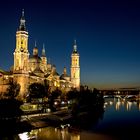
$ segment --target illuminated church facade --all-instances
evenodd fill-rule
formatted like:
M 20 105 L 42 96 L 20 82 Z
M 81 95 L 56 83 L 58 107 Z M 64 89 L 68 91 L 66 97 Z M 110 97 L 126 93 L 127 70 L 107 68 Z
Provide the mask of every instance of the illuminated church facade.
M 77 45 L 75 40 L 74 42 L 72 55 L 71 53 L 71 64 L 70 73 L 71 71 L 70 77 L 67 73 L 66 67 L 65 66 L 62 75 L 60 75 L 57 73 L 55 65 L 50 65 L 52 64 L 48 63 L 45 51 L 45 48 L 43 44 L 42 54 L 40 57 L 38 54 L 38 49 L 36 44 L 35 42 L 35 46 L 33 50 L 33 54 L 31 56 L 28 50 L 28 33 L 26 29 L 25 22 L 24 11 L 22 11 L 22 16 L 20 20 L 20 24 L 18 29 L 16 33 L 16 47 L 14 53 L 13 52 L 14 58 L 14 64 L 12 68 L 7 72 L 3 70 L 0 70 L 0 93 L 5 93 L 8 86 L 10 80 L 12 80 L 20 84 L 20 95 L 23 96 L 27 94 L 29 85 L 36 82 L 44 84 L 44 82 L 48 82 L 51 91 L 55 90 L 57 88 L 65 92 L 69 91 L 71 88 L 75 88 L 79 90 L 80 86 L 80 68 L 79 59 L 80 57 L 78 52 L 77 51 Z

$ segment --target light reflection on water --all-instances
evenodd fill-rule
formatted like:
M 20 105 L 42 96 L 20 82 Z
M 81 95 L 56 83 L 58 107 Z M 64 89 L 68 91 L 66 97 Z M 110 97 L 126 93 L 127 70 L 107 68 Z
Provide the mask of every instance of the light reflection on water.
M 92 133 L 88 133 L 90 132 L 85 131 L 78 133 L 69 133 L 66 129 L 62 130 L 57 130 L 56 132 L 55 128 L 49 127 L 45 128 L 44 128 L 37 130 L 32 130 L 32 131 L 27 133 L 27 132 L 20 134 L 19 135 L 20 140 L 93 140 L 93 137 L 96 140 L 114 140 L 116 139 L 112 137 L 104 134 Z
M 107 98 L 106 100 L 105 98 L 104 108 L 107 109 L 109 108 L 109 112 L 110 111 L 110 107 L 112 111 L 116 111 L 123 110 L 124 112 L 129 111 L 136 111 L 140 110 L 140 101 L 132 101 L 116 98 Z M 116 110 L 113 110 L 113 105 L 115 108 L 114 109 Z
M 107 134 L 112 135 L 118 138 L 119 139 L 132 139 L 130 140 L 137 138 L 138 134 L 139 134 L 140 126 L 140 101 L 134 101 L 126 100 L 118 98 L 106 98 L 105 101 L 105 106 L 104 104 L 105 111 L 103 120 L 100 121 L 96 127 L 93 127 L 94 132 L 104 133 Z
M 33 130 L 31 132 L 27 132 L 20 134 L 19 135 L 20 140 L 28 140 L 32 139 L 37 140 L 35 139 L 43 140 L 47 140 L 45 139 L 50 140 L 80 140 L 80 134 L 71 133 L 71 134 L 66 130 L 68 129 L 64 129 L 62 130 L 51 127 L 46 127 L 48 128 L 45 128 Z
M 123 139 L 132 139 L 136 136 L 137 136 L 134 131 L 134 134 L 132 131 L 140 128 L 140 103 L 138 102 L 132 102 L 124 100 L 117 98 L 106 98 L 104 103 L 105 111 L 104 116 L 102 121 L 101 119 L 97 125 L 98 126 L 93 126 L 93 129 L 88 131 L 83 131 L 77 134 L 68 132 L 67 129 L 61 130 L 60 130 L 50 127 L 37 130 L 32 130 L 29 134 L 28 132 L 28 137 L 32 138 L 31 137 L 30 135 L 34 136 L 33 135 L 33 132 L 36 137 L 36 139 L 41 139 L 41 140 L 45 139 L 52 140 L 86 140 L 84 139 L 92 140 L 93 138 L 97 140 L 100 139 L 98 140 Z M 123 132 L 128 131 L 125 133 Z
M 139 133 L 140 127 L 140 102 L 133 101 L 133 102 L 128 101 L 117 98 L 106 98 L 105 101 L 104 105 L 105 111 L 103 117 L 103 119 L 98 122 L 98 124 L 88 131 L 84 131 L 84 130 L 77 133 L 69 133 L 67 129 L 60 130 L 53 127 L 49 127 L 33 130 L 31 132 L 27 132 L 14 136 L 17 138 L 13 139 L 5 139 L 8 140 L 94 140 L 92 139 L 99 140 L 121 140 L 129 139 L 131 140 L 136 139 Z

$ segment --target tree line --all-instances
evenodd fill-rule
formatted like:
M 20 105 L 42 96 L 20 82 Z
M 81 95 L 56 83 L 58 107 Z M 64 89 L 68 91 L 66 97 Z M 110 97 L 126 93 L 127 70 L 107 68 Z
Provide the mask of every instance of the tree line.
M 103 110 L 103 102 L 104 104 L 103 96 L 97 89 L 91 90 L 88 89 L 88 87 L 81 86 L 80 91 L 78 91 L 74 88 L 70 90 L 70 91 L 66 93 L 62 93 L 62 91 L 57 88 L 55 90 L 51 91 L 49 85 L 45 81 L 44 84 L 38 83 L 33 83 L 29 86 L 28 90 L 28 94 L 24 95 L 25 100 L 22 100 L 19 95 L 20 89 L 20 85 L 15 82 L 11 81 L 8 88 L 6 93 L 3 95 L 1 95 L 0 104 L 0 120 L 15 119 L 15 121 L 20 120 L 21 115 L 24 113 L 20 108 L 20 107 L 24 102 L 25 101 L 29 103 L 35 102 L 36 100 L 36 104 L 41 104 L 43 109 L 42 111 L 49 107 L 50 108 L 52 112 L 57 110 L 57 106 L 54 104 L 56 100 L 61 102 L 62 101 L 66 101 L 66 105 L 71 112 L 74 121 L 72 122 L 75 124 L 80 123 L 78 124 L 83 124 L 80 122 L 86 122 L 84 121 L 83 120 L 85 116 L 87 121 L 94 118 L 94 120 L 98 120 L 102 115 L 104 111 Z M 86 126 L 85 124 L 82 126 Z

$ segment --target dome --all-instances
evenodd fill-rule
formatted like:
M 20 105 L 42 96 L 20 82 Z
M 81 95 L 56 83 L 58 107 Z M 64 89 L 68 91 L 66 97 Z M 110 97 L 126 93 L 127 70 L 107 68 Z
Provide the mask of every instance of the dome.
M 36 44 L 35 42 L 35 47 L 33 49 L 33 54 L 30 58 L 30 60 L 29 58 L 30 63 L 41 63 L 41 59 L 38 55 L 38 47 L 37 49 Z
M 67 71 L 65 66 L 63 72 L 63 73 L 60 77 L 61 80 L 69 80 L 71 78 L 67 75 Z
M 66 74 L 62 74 L 60 77 L 61 80 L 69 80 L 71 78 Z
M 35 47 L 33 49 L 33 54 L 34 56 L 38 56 L 38 49 L 39 48 Z
M 39 56 L 35 55 L 34 55 L 30 57 L 29 61 L 32 63 L 41 63 L 41 58 Z

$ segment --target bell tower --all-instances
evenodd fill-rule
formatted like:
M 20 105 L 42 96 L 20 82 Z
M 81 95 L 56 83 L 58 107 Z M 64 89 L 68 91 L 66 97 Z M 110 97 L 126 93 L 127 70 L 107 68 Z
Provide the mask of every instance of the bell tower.
M 77 48 L 76 39 L 74 42 L 72 55 L 71 56 L 71 81 L 73 85 L 73 87 L 77 89 L 78 91 L 80 88 L 80 68 L 79 59 L 80 57 L 78 51 L 77 53 Z
M 29 73 L 29 68 L 28 63 L 29 65 L 29 60 L 28 43 L 28 33 L 26 29 L 25 23 L 24 10 L 22 10 L 22 15 L 20 20 L 20 24 L 18 29 L 16 33 L 16 46 L 15 50 L 13 54 L 14 54 L 14 64 L 13 75 L 14 81 L 16 81 L 19 85 L 20 83 L 20 91 L 19 96 L 23 98 L 24 96 L 27 92 L 28 87 Z
M 23 9 L 22 14 L 20 21 L 20 24 L 18 29 L 16 33 L 16 46 L 14 54 L 14 73 L 28 73 L 28 62 L 29 58 L 28 45 L 28 32 L 26 31 L 25 20 L 24 14 L 24 10 Z

